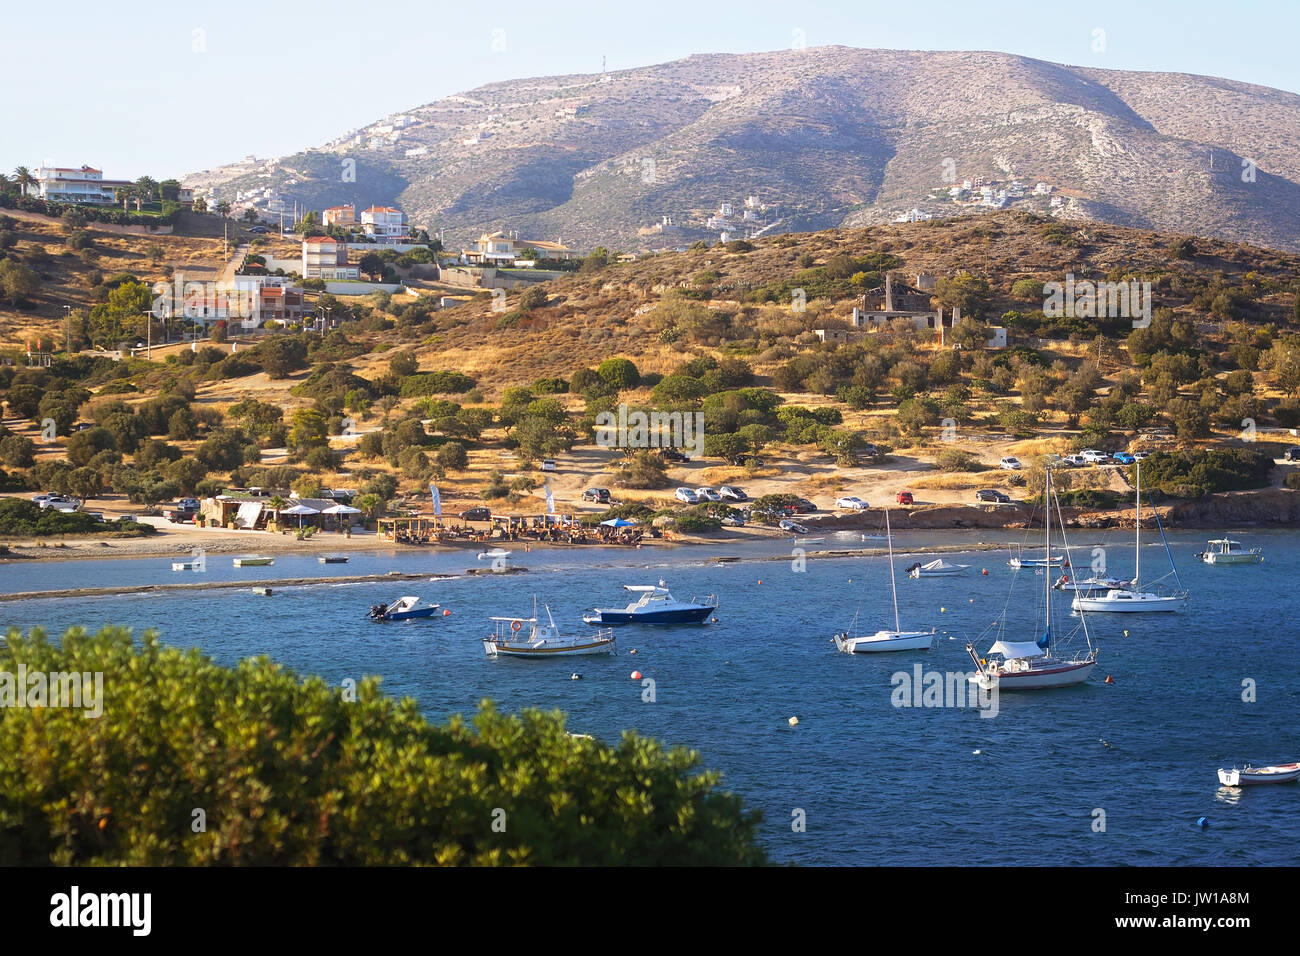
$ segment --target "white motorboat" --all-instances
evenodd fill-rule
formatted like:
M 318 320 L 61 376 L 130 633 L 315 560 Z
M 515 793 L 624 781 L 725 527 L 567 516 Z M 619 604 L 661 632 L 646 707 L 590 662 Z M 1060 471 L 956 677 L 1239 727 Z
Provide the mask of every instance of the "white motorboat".
M 1080 684 L 1086 681 L 1095 665 L 1097 652 L 1091 643 L 1084 614 L 1080 614 L 1078 626 L 1071 633 L 1063 635 L 1054 630 L 1052 611 L 1052 583 L 1049 575 L 1044 575 L 1044 631 L 1036 641 L 1009 641 L 1000 633 L 1005 631 L 1006 613 L 1004 609 L 997 639 L 983 658 L 978 656 L 971 642 L 965 647 L 976 667 L 969 680 L 982 688 L 1002 691 L 1052 689 Z M 1045 555 L 1051 555 L 1051 509 L 1054 502 L 1050 467 L 1045 470 Z M 1058 644 L 1066 646 L 1080 630 L 1088 646 L 1087 654 L 1076 654 L 1070 659 L 1057 656 L 1054 647 Z M 1063 540 L 1064 536 L 1064 522 L 1060 521 Z M 1068 557 L 1068 543 L 1064 543 Z M 1058 500 L 1056 507 L 1060 519 Z
M 1019 553 L 1010 557 L 1008 563 L 1010 567 L 1018 569 L 1022 568 L 1069 567 L 1064 555 L 1054 555 L 1042 558 L 1028 558 Z
M 271 557 L 256 555 L 246 555 L 233 558 L 233 567 L 240 567 L 263 566 L 270 566 L 274 564 L 274 559 Z
M 1259 548 L 1245 549 L 1240 542 L 1227 539 L 1207 541 L 1206 550 L 1196 555 L 1205 563 L 1213 565 L 1225 565 L 1256 564 L 1262 562 L 1262 552 Z
M 1181 587 L 1166 539 L 1165 548 L 1178 589 L 1172 592 L 1145 590 L 1140 586 L 1140 570 L 1141 490 L 1140 479 L 1141 461 L 1136 463 L 1135 570 L 1132 580 L 1127 586 L 1110 589 L 1100 593 L 1076 595 L 1071 608 L 1078 611 L 1128 613 L 1163 612 L 1177 611 L 1186 604 L 1188 595 Z M 1155 516 L 1163 541 L 1164 537 L 1157 511 Z
M 513 552 L 500 548 L 496 548 L 480 552 L 477 556 L 477 560 L 483 560 L 502 561 L 511 557 Z
M 1248 763 L 1244 768 L 1218 769 L 1218 777 L 1221 784 L 1228 787 L 1239 787 L 1269 784 L 1276 784 L 1293 782 L 1300 778 L 1300 762 L 1253 769 Z
M 952 564 L 940 558 L 925 564 L 916 563 L 906 569 L 910 577 L 914 578 L 948 576 L 961 574 L 969 569 L 970 565 Z
M 610 627 L 600 630 L 589 636 L 565 636 L 561 634 L 553 619 L 549 606 L 544 605 L 549 623 L 539 623 L 535 606 L 532 618 L 491 617 L 494 624 L 493 633 L 482 640 L 488 657 L 514 657 L 538 659 L 573 656 L 614 653 L 616 646 L 614 634 Z
M 885 508 L 886 535 L 889 545 L 889 566 L 895 625 L 893 630 L 879 630 L 875 634 L 851 637 L 847 631 L 831 638 L 839 651 L 847 653 L 884 652 L 908 650 L 932 649 L 935 630 L 902 632 L 899 619 L 892 547 L 892 534 L 889 528 L 889 512 Z
M 584 622 L 592 625 L 641 623 L 662 624 L 703 623 L 718 609 L 717 596 L 709 595 L 704 602 L 680 601 L 674 598 L 661 579 L 659 586 L 625 585 L 624 589 L 640 596 L 637 600 L 630 603 L 624 608 L 596 608 L 583 616 Z
M 418 596 L 403 596 L 396 600 L 385 604 L 371 605 L 367 615 L 373 621 L 396 622 L 433 617 L 440 608 L 439 604 L 425 604 Z

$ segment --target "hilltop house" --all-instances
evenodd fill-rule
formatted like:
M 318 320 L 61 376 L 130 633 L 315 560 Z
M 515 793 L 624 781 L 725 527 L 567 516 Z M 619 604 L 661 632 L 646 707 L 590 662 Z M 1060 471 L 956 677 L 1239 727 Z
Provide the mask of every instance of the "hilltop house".
M 466 262 L 485 265 L 498 265 L 512 263 L 527 251 L 532 251 L 538 260 L 576 261 L 581 258 L 581 254 L 557 242 L 518 239 L 517 234 L 508 235 L 502 231 L 485 234 L 473 243 L 473 248 L 462 250 L 462 256 Z
M 304 278 L 335 279 L 360 279 L 359 266 L 348 264 L 348 252 L 346 243 L 324 236 L 313 236 L 304 240 L 302 246 L 302 266 L 301 273 Z
M 39 198 L 56 202 L 98 204 L 116 204 L 116 188 L 133 185 L 127 180 L 104 180 L 102 171 L 88 166 L 77 168 L 41 167 L 37 170 L 35 192 Z
M 338 225 L 345 228 L 354 227 L 357 223 L 354 205 L 347 204 L 345 205 L 328 207 L 322 211 L 322 223 L 327 228 L 334 225 Z
M 379 242 L 396 243 L 407 243 L 410 237 L 410 229 L 405 216 L 401 211 L 392 207 L 381 207 L 373 206 L 361 212 L 361 225 L 365 234 Z

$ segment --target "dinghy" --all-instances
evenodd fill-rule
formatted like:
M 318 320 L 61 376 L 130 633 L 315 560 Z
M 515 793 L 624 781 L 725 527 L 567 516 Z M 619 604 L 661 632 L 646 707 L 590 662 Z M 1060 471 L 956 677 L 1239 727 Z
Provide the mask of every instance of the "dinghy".
M 968 570 L 969 565 L 953 564 L 940 558 L 925 564 L 915 563 L 906 570 L 910 577 L 914 578 L 948 576 L 961 574 Z
M 1238 787 L 1269 784 L 1276 784 L 1293 782 L 1300 778 L 1300 762 L 1253 769 L 1248 763 L 1243 769 L 1218 769 L 1218 777 L 1221 784 L 1228 787 Z

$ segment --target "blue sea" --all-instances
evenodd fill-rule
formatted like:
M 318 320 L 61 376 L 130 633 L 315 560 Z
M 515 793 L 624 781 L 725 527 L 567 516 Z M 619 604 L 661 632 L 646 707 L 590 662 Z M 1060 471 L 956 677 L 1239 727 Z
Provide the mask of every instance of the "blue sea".
M 209 556 L 205 574 L 170 571 L 170 559 L 0 564 L 3 591 L 247 579 L 250 589 L 144 593 L 109 597 L 40 599 L 0 604 L 0 625 L 59 633 L 72 625 L 156 628 L 169 644 L 198 647 L 225 665 L 261 653 L 297 671 L 333 682 L 379 674 L 388 693 L 414 696 L 432 720 L 472 711 L 484 697 L 506 710 L 536 707 L 565 711 L 570 730 L 614 741 L 628 728 L 693 750 L 763 817 L 762 841 L 774 861 L 807 865 L 1122 864 L 1137 865 L 1292 864 L 1300 841 L 1300 784 L 1232 791 L 1218 787 L 1216 768 L 1300 760 L 1300 663 L 1296 651 L 1300 532 L 1261 531 L 1237 536 L 1266 553 L 1262 566 L 1210 567 L 1193 558 L 1210 534 L 1171 534 L 1170 546 L 1191 601 L 1181 614 L 1088 616 L 1100 662 L 1086 686 L 1001 696 L 991 719 L 974 707 L 895 707 L 894 673 L 970 671 L 966 640 L 988 648 L 988 627 L 1006 611 L 1007 639 L 1033 640 L 1041 630 L 1043 577 L 1007 567 L 1005 550 L 948 554 L 947 560 L 972 565 L 967 575 L 948 579 L 907 579 L 908 547 L 993 541 L 992 532 L 914 532 L 894 537 L 900 615 L 904 629 L 938 628 L 933 651 L 853 656 L 835 652 L 832 633 L 893 627 L 886 557 L 799 558 L 792 541 L 645 549 L 514 550 L 527 574 L 467 576 L 466 568 L 486 566 L 467 552 L 401 551 L 355 554 L 347 565 L 318 565 L 315 556 L 277 556 L 274 567 L 234 569 L 229 556 Z M 654 584 L 662 578 L 678 598 L 718 594 L 717 621 L 701 626 L 619 629 L 618 655 L 545 661 L 488 660 L 480 644 L 492 615 L 530 616 L 534 594 L 568 631 L 581 631 L 585 608 L 626 604 L 625 584 Z M 442 605 L 450 615 L 404 624 L 376 624 L 364 619 L 368 606 L 408 593 Z M 1093 546 L 1106 547 L 1110 573 L 1132 572 L 1132 544 L 1124 534 L 1092 532 L 1071 538 L 1076 567 L 1086 565 Z M 356 584 L 336 579 L 393 570 L 450 578 Z M 250 588 L 259 581 L 310 576 L 321 582 L 257 597 Z M 1158 539 L 1143 548 L 1143 575 L 1162 574 L 1169 564 Z M 879 547 L 853 534 L 807 549 Z M 632 670 L 654 681 L 649 703 Z M 1068 597 L 1058 596 L 1053 612 L 1069 617 Z

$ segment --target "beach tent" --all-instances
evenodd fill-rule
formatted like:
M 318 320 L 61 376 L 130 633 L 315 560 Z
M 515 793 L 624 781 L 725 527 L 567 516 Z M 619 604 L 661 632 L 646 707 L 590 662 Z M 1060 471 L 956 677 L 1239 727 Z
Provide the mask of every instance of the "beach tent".
M 601 525 L 614 528 L 621 528 L 633 526 L 638 522 L 621 518 L 614 518 L 601 522 Z

